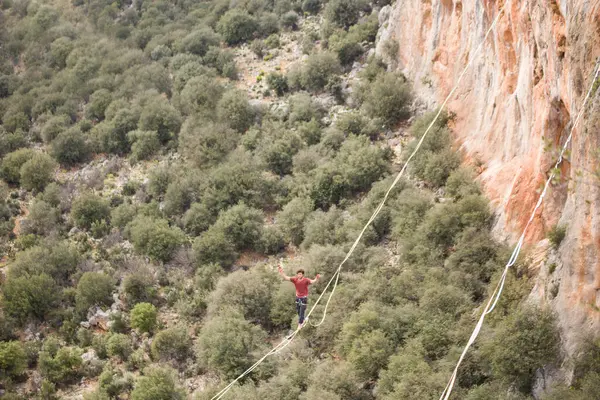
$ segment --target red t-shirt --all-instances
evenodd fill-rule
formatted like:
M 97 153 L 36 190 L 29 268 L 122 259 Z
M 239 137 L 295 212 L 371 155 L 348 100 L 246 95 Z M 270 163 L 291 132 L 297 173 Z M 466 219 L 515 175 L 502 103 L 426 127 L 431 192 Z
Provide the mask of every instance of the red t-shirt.
M 296 291 L 296 297 L 304 297 L 308 296 L 308 287 L 311 283 L 309 279 L 305 277 L 301 278 L 303 279 L 298 279 L 297 277 L 293 277 L 289 279 L 295 285 Z

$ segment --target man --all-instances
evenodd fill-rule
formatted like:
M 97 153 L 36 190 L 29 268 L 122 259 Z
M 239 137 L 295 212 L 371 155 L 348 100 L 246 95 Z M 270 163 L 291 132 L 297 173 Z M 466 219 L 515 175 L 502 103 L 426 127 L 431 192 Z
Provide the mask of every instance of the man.
M 278 265 L 278 271 L 285 281 L 291 281 L 295 285 L 296 291 L 296 307 L 299 319 L 298 322 L 299 328 L 303 325 L 305 318 L 304 316 L 307 305 L 308 290 L 308 286 L 317 282 L 320 277 L 320 273 L 316 275 L 315 279 L 312 280 L 304 276 L 304 269 L 299 269 L 296 273 L 296 277 L 290 277 L 286 276 L 281 265 Z

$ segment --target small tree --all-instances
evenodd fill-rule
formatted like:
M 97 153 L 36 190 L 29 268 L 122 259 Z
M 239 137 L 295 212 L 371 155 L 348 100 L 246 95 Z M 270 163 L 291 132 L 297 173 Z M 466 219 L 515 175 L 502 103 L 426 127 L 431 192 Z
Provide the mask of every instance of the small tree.
M 36 153 L 33 149 L 23 148 L 25 149 L 20 149 L 8 154 L 3 158 L 2 163 L 0 169 L 1 174 L 4 180 L 9 183 L 16 184 L 20 183 L 21 175 L 21 168 L 28 160 L 32 159 Z
M 325 17 L 330 21 L 343 28 L 347 29 L 358 22 L 360 16 L 360 12 L 364 6 L 363 0 L 332 0 L 327 3 L 325 10 Z
M 237 258 L 237 254 L 234 245 L 222 230 L 213 228 L 212 227 L 194 241 L 193 248 L 195 256 L 199 264 L 205 264 L 216 263 L 225 268 L 231 266 Z
M 28 318 L 33 317 L 43 320 L 47 314 L 57 306 L 60 298 L 60 290 L 52 278 L 44 273 L 40 275 L 28 276 L 19 277 L 7 280 L 2 289 L 4 311 L 9 315 L 24 323 Z
M 209 27 L 205 26 L 192 32 L 182 39 L 180 44 L 181 50 L 203 57 L 211 46 L 218 46 L 220 42 L 220 37 Z
M 199 337 L 197 351 L 198 360 L 202 366 L 218 371 L 223 378 L 229 379 L 237 376 L 253 364 L 254 359 L 251 354 L 264 348 L 265 333 L 258 327 L 247 322 L 240 313 L 230 311 L 211 319 L 204 325 Z
M 47 378 L 51 383 L 59 384 L 72 382 L 80 376 L 82 363 L 81 355 L 82 353 L 81 348 L 61 346 L 56 338 L 50 337 L 45 341 L 39 356 L 39 369 L 43 377 Z
M 182 123 L 180 114 L 167 100 L 162 97 L 158 97 L 145 104 L 140 117 L 139 128 L 144 131 L 155 131 L 161 143 L 164 144 L 178 135 Z
M 174 361 L 182 363 L 189 357 L 192 349 L 192 342 L 186 327 L 182 325 L 181 326 L 177 326 L 158 332 L 153 340 L 151 348 L 153 359 L 161 362 Z
M 154 219 L 150 217 L 138 216 L 128 225 L 129 235 L 137 251 L 147 255 L 156 260 L 165 262 L 171 259 L 176 249 L 183 245 L 186 239 L 184 233 L 177 227 L 173 228 L 169 226 L 168 221 Z
M 255 33 L 259 30 L 259 26 L 257 20 L 246 12 L 244 12 L 237 8 L 233 8 L 224 14 L 220 19 L 217 25 L 217 29 L 224 39 L 229 45 L 233 45 L 248 41 L 254 37 Z
M 73 128 L 59 134 L 57 138 L 52 143 L 52 155 L 61 165 L 70 166 L 86 161 L 90 155 L 90 148 L 81 131 L 77 128 Z
M 228 239 L 234 244 L 237 250 L 251 249 L 257 247 L 260 238 L 262 234 L 262 229 L 264 217 L 262 211 L 249 207 L 242 202 L 221 213 L 214 226 L 214 229 L 223 231 Z
M 310 55 L 306 61 L 306 65 L 303 67 L 301 80 L 302 86 L 312 91 L 317 91 L 322 90 L 333 76 L 338 76 L 341 72 L 341 67 L 338 59 L 335 54 L 328 52 L 321 52 Z
M 154 155 L 160 148 L 160 141 L 156 131 L 144 131 L 136 130 L 128 133 L 128 140 L 132 143 L 131 150 L 130 159 L 135 162 L 148 159 Z
M 26 355 L 21 343 L 17 341 L 11 341 L 7 342 L 0 342 L 0 380 L 7 378 L 14 378 L 19 376 L 27 369 Z
M 131 274 L 126 276 L 123 281 L 123 289 L 126 295 L 127 302 L 130 307 L 138 303 L 145 302 L 154 302 L 157 294 L 156 286 L 157 284 L 156 280 L 150 270 L 146 268 L 141 268 Z
M 156 326 L 157 318 L 157 310 L 155 306 L 151 304 L 147 303 L 139 303 L 134 306 L 131 312 L 131 324 L 132 328 L 139 330 L 141 332 L 152 332 Z
M 110 208 L 108 201 L 97 195 L 89 193 L 88 194 L 84 194 L 78 197 L 73 203 L 71 211 L 71 216 L 77 226 L 84 229 L 90 229 L 93 223 L 98 223 L 109 218 L 110 214 Z
M 378 76 L 369 88 L 364 100 L 363 107 L 367 114 L 373 117 L 379 118 L 387 124 L 392 125 L 401 120 L 409 117 L 409 109 L 412 99 L 412 94 L 409 85 L 404 78 L 398 75 L 390 73 L 386 73 Z
M 175 372 L 171 368 L 156 366 L 149 366 L 144 371 L 144 375 L 137 379 L 134 389 L 131 394 L 131 400 L 184 400 L 186 396 L 184 391 L 178 387 Z
M 108 355 L 112 357 L 118 357 L 123 361 L 127 360 L 133 351 L 131 339 L 128 335 L 124 334 L 116 333 L 110 336 L 107 341 L 107 347 L 106 345 Z
M 105 274 L 97 272 L 84 272 L 77 285 L 76 300 L 77 308 L 82 311 L 87 311 L 92 305 L 109 306 L 112 302 L 112 293 L 114 289 L 113 279 Z
M 48 155 L 41 153 L 36 153 L 33 157 L 22 165 L 20 171 L 20 182 L 23 187 L 28 190 L 33 190 L 42 191 L 49 182 L 53 179 L 56 162 Z
M 249 103 L 245 92 L 237 90 L 231 90 L 223 94 L 217 105 L 217 114 L 220 120 L 229 125 L 233 129 L 241 133 L 245 132 L 254 123 L 255 113 L 252 107 Z
M 301 243 L 304 238 L 304 225 L 307 218 L 313 210 L 313 202 L 307 198 L 296 197 L 283 207 L 282 211 L 278 213 L 277 219 L 282 230 L 287 240 L 297 246 Z

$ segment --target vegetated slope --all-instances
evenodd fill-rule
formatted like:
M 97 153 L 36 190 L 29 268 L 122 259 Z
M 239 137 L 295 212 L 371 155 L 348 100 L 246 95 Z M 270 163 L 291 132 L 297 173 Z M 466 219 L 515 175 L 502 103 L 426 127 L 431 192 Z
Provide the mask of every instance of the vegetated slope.
M 3 3 L 0 90 L 3 247 L 8 255 L 3 272 L 0 330 L 0 377 L 6 398 L 208 398 L 244 370 L 295 324 L 292 286 L 275 275 L 275 259 L 288 256 L 288 275 L 298 266 L 329 278 L 390 184 L 398 162 L 387 142 L 410 150 L 409 138 L 422 135 L 430 114 L 411 121 L 412 84 L 370 54 L 378 31 L 377 9 L 385 4 L 335 0 L 326 2 L 243 2 L 234 7 L 227 2 L 55 2 L 12 1 Z M 303 399 L 436 398 L 441 393 L 463 343 L 467 340 L 477 308 L 507 254 L 490 236 L 492 214 L 470 171 L 453 150 L 446 116 L 429 136 L 411 168 L 411 179 L 401 183 L 347 265 L 323 326 L 305 328 L 287 350 L 268 360 L 228 396 L 232 398 Z M 511 273 L 510 284 L 479 347 L 472 353 L 460 378 L 457 398 L 487 398 L 499 392 L 524 397 L 530 394 L 537 369 L 558 362 L 558 337 L 550 314 L 544 311 L 518 306 L 529 288 L 522 264 Z M 595 385 L 595 374 L 581 375 L 583 385 Z M 323 282 L 312 288 L 311 302 L 324 287 Z M 19 217 L 18 237 L 11 233 Z M 385 47 L 394 54 L 393 41 Z

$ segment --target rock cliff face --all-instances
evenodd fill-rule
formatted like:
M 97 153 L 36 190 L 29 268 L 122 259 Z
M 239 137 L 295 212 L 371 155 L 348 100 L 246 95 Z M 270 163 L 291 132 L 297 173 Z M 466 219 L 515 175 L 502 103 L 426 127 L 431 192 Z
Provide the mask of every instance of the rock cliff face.
M 506 4 L 497 25 L 451 100 L 448 109 L 457 114 L 454 129 L 457 141 L 469 161 L 479 169 L 481 182 L 497 213 L 496 234 L 513 242 L 519 236 L 539 196 L 539 190 L 555 160 L 557 147 L 563 145 L 591 81 L 596 59 L 600 54 L 600 1 L 512 0 L 505 1 L 400 0 L 380 12 L 382 23 L 378 52 L 384 55 L 386 39 L 395 39 L 399 45 L 396 67 L 414 82 L 417 95 L 432 108 L 443 100 L 457 81 L 459 75 L 481 41 L 501 6 Z M 527 236 L 529 249 L 544 253 L 540 258 L 538 280 L 531 296 L 541 302 L 548 302 L 557 310 L 566 340 L 567 350 L 573 351 L 577 331 L 584 327 L 600 328 L 600 159 L 600 124 L 597 116 L 600 101 L 596 95 L 574 135 L 571 153 L 561 169 L 562 180 L 554 185 Z M 567 235 L 558 253 L 551 251 L 543 239 L 547 230 L 558 222 L 568 225 Z M 549 269 L 550 260 L 557 265 Z

